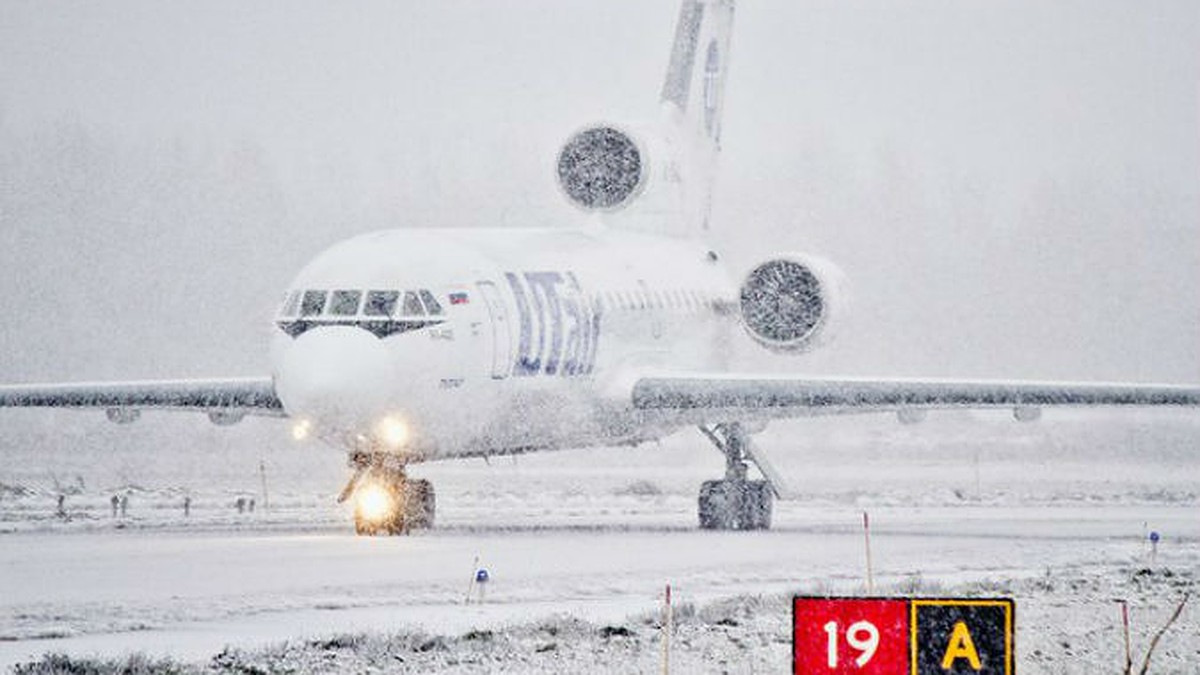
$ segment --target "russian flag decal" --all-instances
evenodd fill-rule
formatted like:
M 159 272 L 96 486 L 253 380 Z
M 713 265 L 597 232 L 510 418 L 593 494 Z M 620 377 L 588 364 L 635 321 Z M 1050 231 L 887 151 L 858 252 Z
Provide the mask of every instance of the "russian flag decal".
M 451 305 L 469 304 L 469 299 L 467 292 L 455 292 L 449 294 L 449 301 Z

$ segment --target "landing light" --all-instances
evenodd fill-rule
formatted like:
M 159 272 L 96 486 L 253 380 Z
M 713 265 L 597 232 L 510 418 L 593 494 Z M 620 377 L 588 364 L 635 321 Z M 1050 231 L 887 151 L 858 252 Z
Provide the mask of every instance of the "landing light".
M 397 448 L 403 445 L 409 439 L 409 432 L 407 424 L 402 420 L 395 417 L 389 416 L 382 419 L 379 424 L 377 430 L 378 436 L 383 443 L 388 446 L 393 448 Z
M 386 520 L 393 508 L 393 498 L 386 489 L 376 484 L 368 484 L 359 489 L 357 496 L 357 505 L 358 513 L 366 520 L 377 523 Z
M 294 424 L 291 431 L 292 438 L 296 441 L 303 441 L 307 439 L 311 432 L 311 421 L 306 419 L 301 419 Z

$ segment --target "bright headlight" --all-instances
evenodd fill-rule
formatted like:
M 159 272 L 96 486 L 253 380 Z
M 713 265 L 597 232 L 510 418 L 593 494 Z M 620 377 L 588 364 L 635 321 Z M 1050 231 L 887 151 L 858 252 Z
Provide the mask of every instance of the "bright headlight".
M 385 445 L 396 449 L 406 443 L 409 437 L 409 430 L 407 424 L 400 418 L 389 416 L 382 419 L 378 425 L 377 432 L 380 439 Z
M 309 437 L 311 430 L 311 422 L 306 419 L 300 419 L 293 426 L 291 432 L 293 439 L 297 441 L 303 441 Z
M 369 484 L 359 489 L 356 497 L 359 514 L 365 519 L 372 522 L 381 522 L 388 518 L 393 508 L 393 500 L 388 491 L 379 485 Z

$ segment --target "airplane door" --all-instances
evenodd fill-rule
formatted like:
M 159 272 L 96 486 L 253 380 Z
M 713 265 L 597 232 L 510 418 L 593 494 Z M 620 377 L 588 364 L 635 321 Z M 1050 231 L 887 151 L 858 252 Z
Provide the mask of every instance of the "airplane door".
M 508 376 L 512 360 L 510 331 L 506 308 L 502 298 L 494 283 L 487 281 L 480 281 L 477 285 L 487 307 L 493 340 L 492 361 L 492 379 L 503 379 Z

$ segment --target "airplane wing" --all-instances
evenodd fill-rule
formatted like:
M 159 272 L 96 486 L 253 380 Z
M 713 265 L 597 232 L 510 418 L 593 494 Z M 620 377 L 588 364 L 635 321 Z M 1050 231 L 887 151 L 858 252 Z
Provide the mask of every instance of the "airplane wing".
M 231 378 L 225 379 L 53 384 L 0 385 L 0 407 L 104 408 L 115 422 L 132 420 L 140 410 L 155 409 L 206 412 L 216 421 L 220 416 L 229 421 L 235 421 L 245 414 L 278 417 L 287 416 L 275 392 L 271 378 Z
M 961 408 L 1010 408 L 1034 412 L 1044 406 L 1200 406 L 1200 387 L 1156 384 L 989 381 L 832 379 L 750 375 L 724 375 L 682 374 L 639 378 L 632 387 L 633 408 L 716 421 L 722 415 L 773 418 L 894 411 L 898 412 Z

